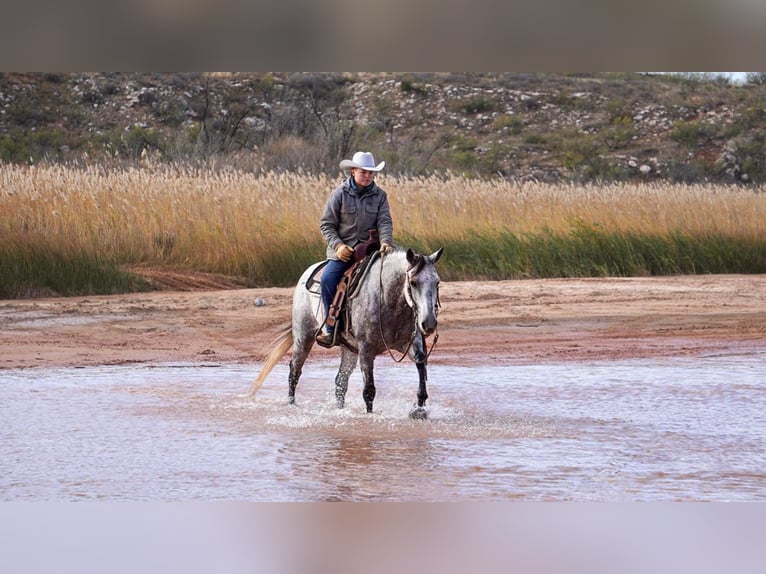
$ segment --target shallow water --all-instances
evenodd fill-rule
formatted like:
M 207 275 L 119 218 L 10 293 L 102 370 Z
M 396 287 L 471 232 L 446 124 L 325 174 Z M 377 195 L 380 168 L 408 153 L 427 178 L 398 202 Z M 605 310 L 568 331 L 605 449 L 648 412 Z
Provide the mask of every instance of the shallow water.
M 249 500 L 258 501 L 393 500 L 766 500 L 766 353 L 695 358 L 469 367 L 434 364 L 429 369 L 428 421 L 407 418 L 415 398 L 417 374 L 413 365 L 379 358 L 376 364 L 377 390 L 374 415 L 365 414 L 358 371 L 351 377 L 345 410 L 335 409 L 333 385 L 335 363 L 308 359 L 293 408 L 286 405 L 286 365 L 277 366 L 254 400 L 243 397 L 256 373 L 258 365 L 137 365 L 0 371 L 0 462 L 0 500 Z

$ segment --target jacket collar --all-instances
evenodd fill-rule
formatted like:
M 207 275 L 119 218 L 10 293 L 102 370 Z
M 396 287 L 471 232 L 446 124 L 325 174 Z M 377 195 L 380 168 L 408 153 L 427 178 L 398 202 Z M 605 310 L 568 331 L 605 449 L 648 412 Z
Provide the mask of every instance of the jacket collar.
M 375 181 L 371 182 L 368 186 L 362 188 L 357 184 L 352 176 L 349 176 L 347 181 L 351 190 L 355 192 L 360 197 L 372 191 L 375 187 Z

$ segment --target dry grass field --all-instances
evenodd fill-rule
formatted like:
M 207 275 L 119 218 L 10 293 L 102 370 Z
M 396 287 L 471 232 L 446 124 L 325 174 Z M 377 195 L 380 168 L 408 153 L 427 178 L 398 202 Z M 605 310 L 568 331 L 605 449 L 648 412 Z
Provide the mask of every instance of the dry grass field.
M 216 274 L 237 279 L 242 285 L 289 286 L 304 267 L 323 256 L 324 249 L 317 225 L 326 196 L 341 179 L 296 172 L 257 175 L 232 169 L 205 170 L 147 163 L 140 167 L 108 170 L 102 167 L 77 168 L 58 165 L 0 165 L 0 253 L 5 263 L 0 275 L 0 296 L 126 291 L 142 287 L 124 273 L 160 268 Z M 380 175 L 377 182 L 389 193 L 397 242 L 425 250 L 445 245 L 444 267 L 447 279 L 510 279 L 520 277 L 612 275 L 645 275 L 698 272 L 763 272 L 766 265 L 766 193 L 725 185 L 514 183 L 506 180 L 484 181 L 455 176 L 399 177 Z M 71 284 L 69 277 L 90 269 Z

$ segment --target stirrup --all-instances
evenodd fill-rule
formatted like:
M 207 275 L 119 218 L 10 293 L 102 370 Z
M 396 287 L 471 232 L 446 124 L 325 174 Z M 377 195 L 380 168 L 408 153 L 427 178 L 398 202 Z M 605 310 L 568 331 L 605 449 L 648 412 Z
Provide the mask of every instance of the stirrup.
M 337 345 L 337 330 L 333 330 L 332 335 L 332 339 L 328 342 L 323 338 L 331 334 L 320 332 L 315 336 L 316 343 L 325 348 L 329 348 L 333 347 Z

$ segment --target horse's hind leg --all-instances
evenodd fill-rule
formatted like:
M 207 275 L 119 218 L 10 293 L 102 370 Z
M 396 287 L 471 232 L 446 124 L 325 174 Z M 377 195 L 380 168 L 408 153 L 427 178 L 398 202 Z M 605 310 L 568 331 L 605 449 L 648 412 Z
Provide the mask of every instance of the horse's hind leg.
M 312 347 L 314 342 L 313 337 L 304 335 L 300 337 L 294 337 L 294 342 L 292 356 L 289 365 L 288 388 L 288 400 L 289 404 L 295 404 L 295 391 L 302 373 L 302 369 Z
M 349 378 L 357 364 L 357 355 L 348 349 L 343 348 L 341 358 L 341 363 L 335 379 L 335 391 L 336 403 L 338 408 L 344 408 L 345 402 L 345 396 L 347 391 Z
M 300 377 L 302 373 L 302 364 L 297 364 L 294 356 L 290 361 L 289 365 L 288 388 L 288 404 L 295 404 L 295 391 Z

